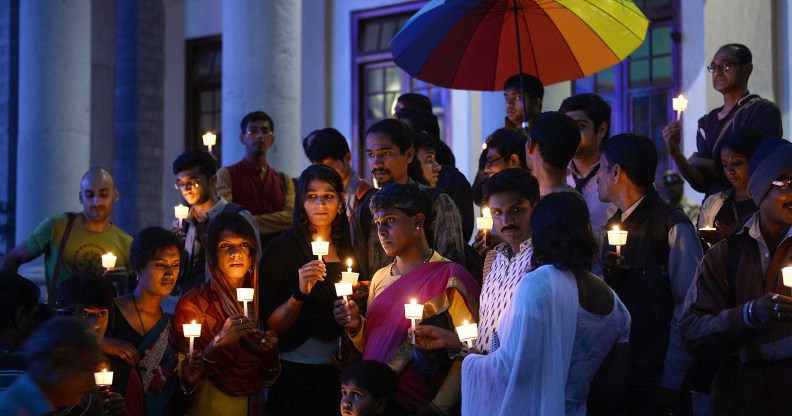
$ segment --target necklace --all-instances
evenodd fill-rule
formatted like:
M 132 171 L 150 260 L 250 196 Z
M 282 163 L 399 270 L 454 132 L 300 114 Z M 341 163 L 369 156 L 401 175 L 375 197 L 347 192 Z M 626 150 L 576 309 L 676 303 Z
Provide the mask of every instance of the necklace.
M 394 259 L 389 270 L 390 276 L 394 276 L 394 273 L 393 268 L 397 266 L 397 260 L 395 257 Z M 430 249 L 430 252 L 426 259 L 422 262 L 422 265 L 427 263 L 430 260 L 434 253 L 434 249 Z
M 143 335 L 145 335 L 147 332 L 143 323 L 141 315 L 137 305 L 136 300 L 134 294 L 132 294 L 133 303 L 139 319 L 139 323 L 140 322 Z

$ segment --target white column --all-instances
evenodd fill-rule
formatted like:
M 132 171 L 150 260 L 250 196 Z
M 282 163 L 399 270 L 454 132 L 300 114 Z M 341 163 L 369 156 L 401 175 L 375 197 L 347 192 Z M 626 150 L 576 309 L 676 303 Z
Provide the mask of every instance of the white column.
M 78 199 L 79 183 L 82 175 L 89 166 L 90 151 L 91 31 L 91 0 L 58 1 L 38 0 L 20 1 L 19 109 L 16 240 L 20 241 L 28 234 L 47 216 L 81 209 Z
M 223 57 L 222 94 L 223 104 L 222 121 L 223 141 L 222 145 L 223 165 L 233 164 L 244 156 L 244 149 L 239 140 L 241 118 L 250 111 L 263 110 L 273 118 L 277 140 L 268 153 L 268 162 L 274 167 L 291 175 L 300 175 L 298 169 L 304 158 L 300 138 L 301 0 L 273 0 L 265 2 L 257 0 L 241 0 L 223 2 Z

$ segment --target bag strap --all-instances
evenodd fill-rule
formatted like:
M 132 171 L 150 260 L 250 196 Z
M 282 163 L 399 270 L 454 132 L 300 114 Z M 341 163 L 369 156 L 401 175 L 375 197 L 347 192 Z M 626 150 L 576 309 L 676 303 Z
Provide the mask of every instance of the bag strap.
M 58 254 L 55 265 L 53 277 L 51 282 L 47 281 L 48 297 L 48 302 L 53 303 L 56 301 L 56 293 L 58 285 L 59 272 L 61 268 L 64 249 L 76 216 L 74 213 L 67 213 L 67 223 L 63 235 L 59 244 Z
M 714 159 L 718 148 L 720 148 L 721 142 L 726 133 L 731 130 L 734 130 L 734 122 L 738 114 L 743 110 L 751 106 L 762 99 L 758 95 L 749 99 L 735 111 L 721 129 L 717 138 L 714 144 L 712 154 Z

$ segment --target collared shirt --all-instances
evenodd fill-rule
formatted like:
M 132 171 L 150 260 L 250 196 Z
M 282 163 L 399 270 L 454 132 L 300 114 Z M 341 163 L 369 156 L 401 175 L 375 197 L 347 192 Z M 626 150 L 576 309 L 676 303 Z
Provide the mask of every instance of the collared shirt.
M 478 336 L 475 342 L 475 347 L 483 352 L 490 352 L 492 337 L 508 304 L 512 301 L 516 287 L 524 275 L 531 270 L 531 259 L 533 252 L 532 240 L 530 238 L 520 244 L 519 253 L 513 253 L 510 245 L 505 242 L 501 243 L 494 248 L 495 258 L 488 274 L 484 279 L 479 305 L 480 305 L 478 329 Z
M 750 237 L 757 241 L 760 255 L 762 270 L 762 276 L 766 275 L 772 259 L 770 250 L 761 232 L 759 217 L 760 212 L 758 212 L 748 219 L 743 227 L 744 231 L 746 228 L 750 236 Z M 786 235 L 779 241 L 779 246 L 788 239 L 792 238 L 792 226 L 787 231 Z
M 572 160 L 568 166 L 567 185 L 574 187 L 581 181 L 585 181 L 585 184 L 579 190 L 588 207 L 592 231 L 597 242 L 598 246 L 597 253 L 601 252 L 604 240 L 602 231 L 604 226 L 607 222 L 616 212 L 617 208 L 613 203 L 600 201 L 596 173 L 598 171 L 600 164 L 596 163 L 585 172 L 579 173 L 576 168 Z M 599 254 L 596 254 L 592 263 L 592 273 L 602 276 Z

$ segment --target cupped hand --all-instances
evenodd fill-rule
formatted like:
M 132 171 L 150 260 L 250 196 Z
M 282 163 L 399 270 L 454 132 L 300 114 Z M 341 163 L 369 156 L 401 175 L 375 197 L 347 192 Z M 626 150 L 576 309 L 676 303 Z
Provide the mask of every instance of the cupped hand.
M 461 341 L 456 333 L 446 329 L 431 325 L 417 325 L 415 329 L 415 343 L 416 347 L 426 350 L 434 350 L 446 348 L 456 351 L 460 351 L 462 347 Z M 413 332 L 412 328 L 408 328 L 408 337 L 411 337 Z
M 325 264 L 317 259 L 309 262 L 304 265 L 298 270 L 299 288 L 302 293 L 309 296 L 313 287 L 318 281 L 324 281 L 324 277 L 326 276 L 326 268 Z
M 343 299 L 339 299 L 334 302 L 334 307 L 333 311 L 336 321 L 349 332 L 356 332 L 360 329 L 361 322 L 359 309 L 356 303 L 352 300 L 344 301 Z

